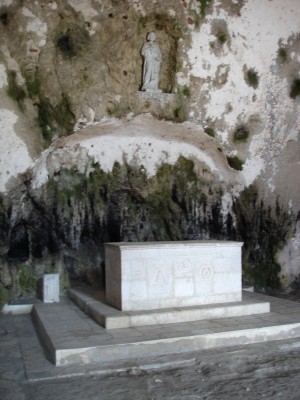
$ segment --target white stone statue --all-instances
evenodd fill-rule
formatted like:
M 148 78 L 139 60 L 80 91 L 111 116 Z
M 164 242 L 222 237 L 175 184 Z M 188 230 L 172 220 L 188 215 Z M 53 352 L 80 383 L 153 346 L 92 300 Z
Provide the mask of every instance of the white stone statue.
M 150 92 L 154 92 L 161 93 L 161 90 L 158 89 L 159 77 L 160 68 L 161 60 L 161 53 L 159 47 L 155 42 L 156 36 L 155 32 L 150 32 L 147 37 L 147 41 L 142 48 L 141 53 L 144 58 L 143 72 L 143 76 L 142 91 Z

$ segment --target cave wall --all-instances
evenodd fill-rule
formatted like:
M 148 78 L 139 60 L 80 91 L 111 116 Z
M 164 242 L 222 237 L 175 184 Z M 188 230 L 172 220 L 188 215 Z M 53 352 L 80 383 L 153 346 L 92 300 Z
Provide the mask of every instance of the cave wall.
M 300 199 L 299 186 L 300 77 L 299 30 L 300 10 L 297 0 L 262 2 L 258 0 L 166 0 L 162 1 L 134 0 L 41 1 L 1 0 L 0 5 L 0 227 L 0 290 L 3 302 L 33 290 L 42 272 L 60 272 L 62 288 L 68 287 L 70 279 L 99 283 L 103 281 L 104 267 L 103 242 L 114 240 L 168 240 L 214 238 L 245 241 L 243 266 L 245 283 L 253 283 L 260 289 L 294 286 L 299 280 L 300 259 L 299 218 Z M 154 29 L 163 56 L 160 77 L 160 87 L 165 94 L 159 99 L 139 93 L 142 71 L 140 51 L 147 33 Z M 138 131 L 144 139 L 133 136 Z

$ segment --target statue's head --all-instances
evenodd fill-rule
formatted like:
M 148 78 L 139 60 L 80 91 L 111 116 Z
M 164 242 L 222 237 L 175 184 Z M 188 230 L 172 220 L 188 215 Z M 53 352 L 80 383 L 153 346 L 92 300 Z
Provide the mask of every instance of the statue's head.
M 148 40 L 151 41 L 155 41 L 156 37 L 156 36 L 155 32 L 150 32 L 147 37 Z

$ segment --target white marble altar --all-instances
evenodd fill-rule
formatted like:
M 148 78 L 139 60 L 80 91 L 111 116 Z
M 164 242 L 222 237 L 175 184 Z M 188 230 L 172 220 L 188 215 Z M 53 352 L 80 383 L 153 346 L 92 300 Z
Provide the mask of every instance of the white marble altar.
M 146 310 L 232 302 L 241 301 L 241 242 L 215 241 L 184 241 L 180 242 L 133 242 L 109 243 L 105 244 L 106 270 L 106 299 L 109 304 L 119 310 L 126 311 Z
M 43 302 L 46 303 L 60 302 L 59 295 L 59 275 L 60 274 L 57 273 L 53 274 L 44 274 L 43 277 Z

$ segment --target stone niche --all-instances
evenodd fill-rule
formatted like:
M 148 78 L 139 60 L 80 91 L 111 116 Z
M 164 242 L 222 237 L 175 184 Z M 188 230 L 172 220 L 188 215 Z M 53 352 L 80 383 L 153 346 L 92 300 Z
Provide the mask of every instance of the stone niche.
M 241 301 L 242 292 L 241 271 L 241 242 L 215 241 L 188 241 L 184 242 L 152 242 L 136 243 L 132 242 L 110 243 L 105 244 L 106 262 L 106 299 L 109 304 L 118 310 L 129 311 L 146 310 L 234 302 Z

